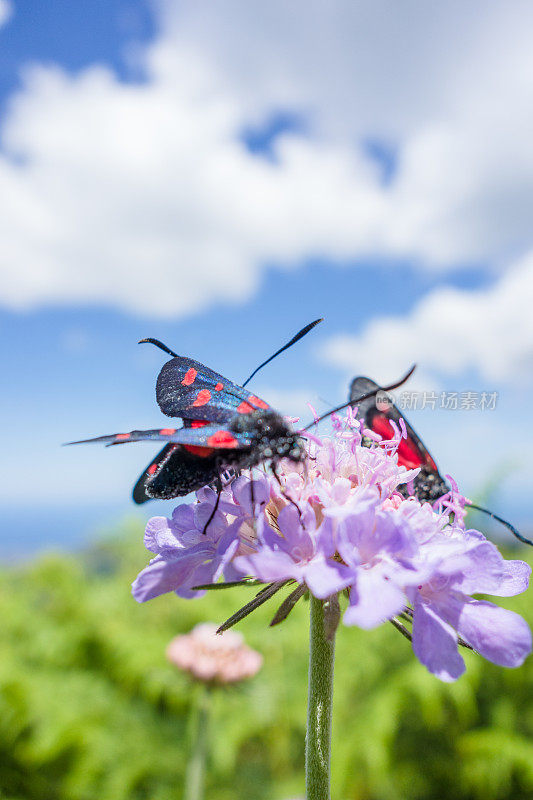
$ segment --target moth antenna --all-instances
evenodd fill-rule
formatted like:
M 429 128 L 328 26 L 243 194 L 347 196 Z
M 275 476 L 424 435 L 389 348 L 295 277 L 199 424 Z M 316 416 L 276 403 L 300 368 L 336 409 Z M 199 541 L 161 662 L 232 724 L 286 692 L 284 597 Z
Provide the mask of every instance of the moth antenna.
M 387 392 L 397 388 L 405 383 L 413 373 L 416 367 L 415 363 L 402 378 L 394 383 L 387 386 L 376 386 L 376 388 L 360 396 L 338 406 L 330 410 L 303 428 L 303 431 L 308 430 L 329 416 L 348 407 L 357 405 L 361 402 L 374 396 L 381 391 Z
M 503 525 L 521 542 L 528 545 L 533 546 L 533 542 L 522 535 L 518 531 L 512 524 L 489 510 L 467 501 L 466 504 L 468 507 L 486 514 Z
M 313 328 L 318 324 L 323 321 L 323 317 L 308 324 L 302 329 L 287 343 L 278 350 L 264 362 L 258 366 L 244 382 L 242 385 L 244 387 L 257 373 L 261 369 L 276 357 L 294 344 L 302 338 Z
M 138 343 L 152 343 L 160 349 L 173 357 L 177 357 L 177 354 L 165 345 L 160 341 L 156 339 L 152 338 L 146 338 L 139 341 Z
M 221 476 L 217 476 L 216 483 L 216 501 L 213 508 L 209 518 L 206 523 L 202 532 L 205 535 L 209 526 L 215 515 L 218 509 L 221 497 L 222 491 L 222 481 L 220 477 Z

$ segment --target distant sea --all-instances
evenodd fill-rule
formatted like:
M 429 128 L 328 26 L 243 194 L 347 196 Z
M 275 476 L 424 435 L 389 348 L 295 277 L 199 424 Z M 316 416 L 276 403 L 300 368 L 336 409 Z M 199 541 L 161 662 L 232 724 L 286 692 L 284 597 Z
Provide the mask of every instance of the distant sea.
M 81 549 L 97 538 L 105 534 L 110 534 L 127 520 L 138 519 L 141 530 L 149 516 L 160 515 L 170 515 L 176 503 L 175 501 L 161 501 L 147 504 L 141 507 L 136 506 L 132 503 L 118 504 L 104 504 L 100 503 L 89 506 L 83 506 L 65 503 L 60 506 L 44 505 L 43 506 L 0 504 L 0 559 L 3 563 L 24 560 L 42 552 L 62 550 L 76 551 Z

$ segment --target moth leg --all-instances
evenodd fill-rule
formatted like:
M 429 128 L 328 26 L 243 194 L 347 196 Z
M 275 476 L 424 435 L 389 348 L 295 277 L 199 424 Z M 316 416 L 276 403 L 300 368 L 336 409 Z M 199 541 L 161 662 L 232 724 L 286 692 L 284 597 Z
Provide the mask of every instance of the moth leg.
M 255 516 L 255 504 L 254 489 L 253 470 L 250 470 L 250 476 L 251 480 L 250 484 L 251 502 L 252 516 Z
M 241 474 L 240 470 L 234 468 L 230 468 L 223 471 L 220 476 L 222 482 L 223 488 L 228 487 L 233 481 L 237 477 Z
M 220 476 L 217 476 L 216 483 L 216 488 L 217 494 L 216 501 L 210 516 L 206 523 L 202 532 L 205 535 L 209 526 L 215 515 L 219 505 L 222 491 L 222 482 Z

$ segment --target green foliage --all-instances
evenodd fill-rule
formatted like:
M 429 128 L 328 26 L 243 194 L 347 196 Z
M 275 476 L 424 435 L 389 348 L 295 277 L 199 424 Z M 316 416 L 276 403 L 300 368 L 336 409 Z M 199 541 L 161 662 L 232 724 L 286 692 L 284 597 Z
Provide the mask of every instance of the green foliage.
M 166 800 L 180 797 L 187 755 L 188 719 L 196 688 L 164 660 L 169 639 L 205 620 L 220 622 L 251 597 L 253 588 L 237 588 L 210 594 L 198 601 L 184 601 L 170 595 L 140 606 L 130 597 L 129 584 L 146 560 L 139 529 L 132 524 L 119 535 L 104 541 L 80 556 L 52 555 L 25 566 L 0 572 L 1 645 L 0 678 L 0 800 Z M 389 625 L 367 632 L 341 627 L 337 640 L 333 757 L 333 800 L 500 800 L 533 798 L 533 658 L 520 670 L 502 670 L 467 652 L 468 674 L 451 687 L 435 680 L 416 662 L 407 642 Z M 308 605 L 301 601 L 286 622 L 274 629 L 267 626 L 276 607 L 277 598 L 239 624 L 249 644 L 264 653 L 265 665 L 258 677 L 239 688 L 219 691 L 215 694 L 207 794 L 210 799 L 276 800 L 302 794 L 307 670 Z M 529 596 L 502 601 L 533 621 Z

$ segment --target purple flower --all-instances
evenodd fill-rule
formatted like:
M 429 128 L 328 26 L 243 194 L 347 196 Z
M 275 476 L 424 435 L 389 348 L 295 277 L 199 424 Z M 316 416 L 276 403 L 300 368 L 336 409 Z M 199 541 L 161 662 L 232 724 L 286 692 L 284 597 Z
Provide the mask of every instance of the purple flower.
M 474 595 L 512 596 L 526 590 L 531 569 L 522 561 L 505 561 L 496 548 L 479 531 L 463 529 L 464 501 L 451 479 L 452 492 L 435 508 L 412 497 L 406 500 L 396 490 L 413 479 L 418 471 L 399 466 L 396 452 L 405 430 L 401 425 L 386 446 L 362 446 L 361 423 L 349 412 L 345 418 L 335 417 L 333 438 L 309 440 L 310 460 L 304 465 L 282 460 L 277 469 L 281 483 L 263 474 L 241 475 L 222 494 L 217 512 L 204 533 L 216 499 L 213 489 L 201 489 L 194 504 L 178 506 L 170 520 L 158 516 L 148 522 L 144 543 L 156 555 L 134 582 L 134 597 L 141 602 L 171 590 L 186 598 L 200 594 L 192 587 L 217 582 L 222 575 L 226 581 L 249 577 L 277 587 L 285 582 L 298 583 L 297 599 L 307 590 L 320 599 L 347 595 L 343 623 L 369 629 L 398 616 L 411 623 L 414 655 L 435 675 L 446 682 L 457 679 L 466 667 L 457 647 L 467 645 L 499 666 L 518 667 L 531 651 L 531 634 L 523 618 Z
M 238 556 L 235 560 L 236 567 L 245 574 L 252 575 L 266 582 L 292 579 L 307 585 L 314 595 L 323 599 L 347 587 L 350 582 L 349 570 L 342 564 L 332 559 L 335 549 L 332 536 L 333 526 L 331 520 L 325 519 L 317 526 L 315 514 L 310 506 L 301 515 L 293 505 L 285 505 L 277 516 L 275 528 L 262 516 L 258 523 L 258 539 L 255 551 L 246 556 Z
M 349 566 L 352 574 L 349 597 L 349 604 L 344 616 L 344 623 L 350 625 L 355 624 L 363 628 L 372 628 L 402 611 L 407 603 L 405 588 L 419 582 L 422 573 L 414 567 L 414 558 L 418 551 L 418 543 L 404 517 L 393 512 L 373 507 L 364 507 L 341 520 L 338 528 L 337 549 L 344 562 Z
M 156 554 L 149 564 L 137 577 L 132 586 L 132 594 L 139 603 L 171 591 L 185 598 L 200 596 L 205 592 L 195 590 L 191 587 L 215 582 L 222 575 L 228 580 L 235 580 L 240 576 L 231 560 L 239 550 L 243 550 L 247 532 L 254 529 L 247 521 L 251 518 L 252 510 L 250 479 L 242 477 L 235 480 L 231 486 L 231 491 L 223 491 L 217 511 L 204 533 L 205 526 L 211 516 L 216 500 L 216 493 L 212 488 L 205 487 L 197 492 L 197 503 L 177 505 L 171 518 L 157 517 L 149 519 L 145 533 L 144 542 L 147 549 Z M 259 510 L 267 503 L 270 492 L 270 484 L 263 476 L 254 480 L 253 495 L 254 507 Z
M 413 649 L 418 659 L 432 672 L 444 681 L 454 681 L 465 671 L 464 660 L 458 652 L 458 635 L 475 650 L 489 660 L 501 666 L 516 667 L 521 665 L 532 649 L 531 634 L 525 621 L 517 614 L 486 601 L 476 600 L 469 595 L 478 593 L 511 596 L 526 590 L 531 569 L 522 561 L 504 561 L 495 546 L 471 531 L 466 531 L 464 536 L 436 544 L 432 551 L 433 560 L 430 577 L 422 584 L 407 591 L 413 606 Z

